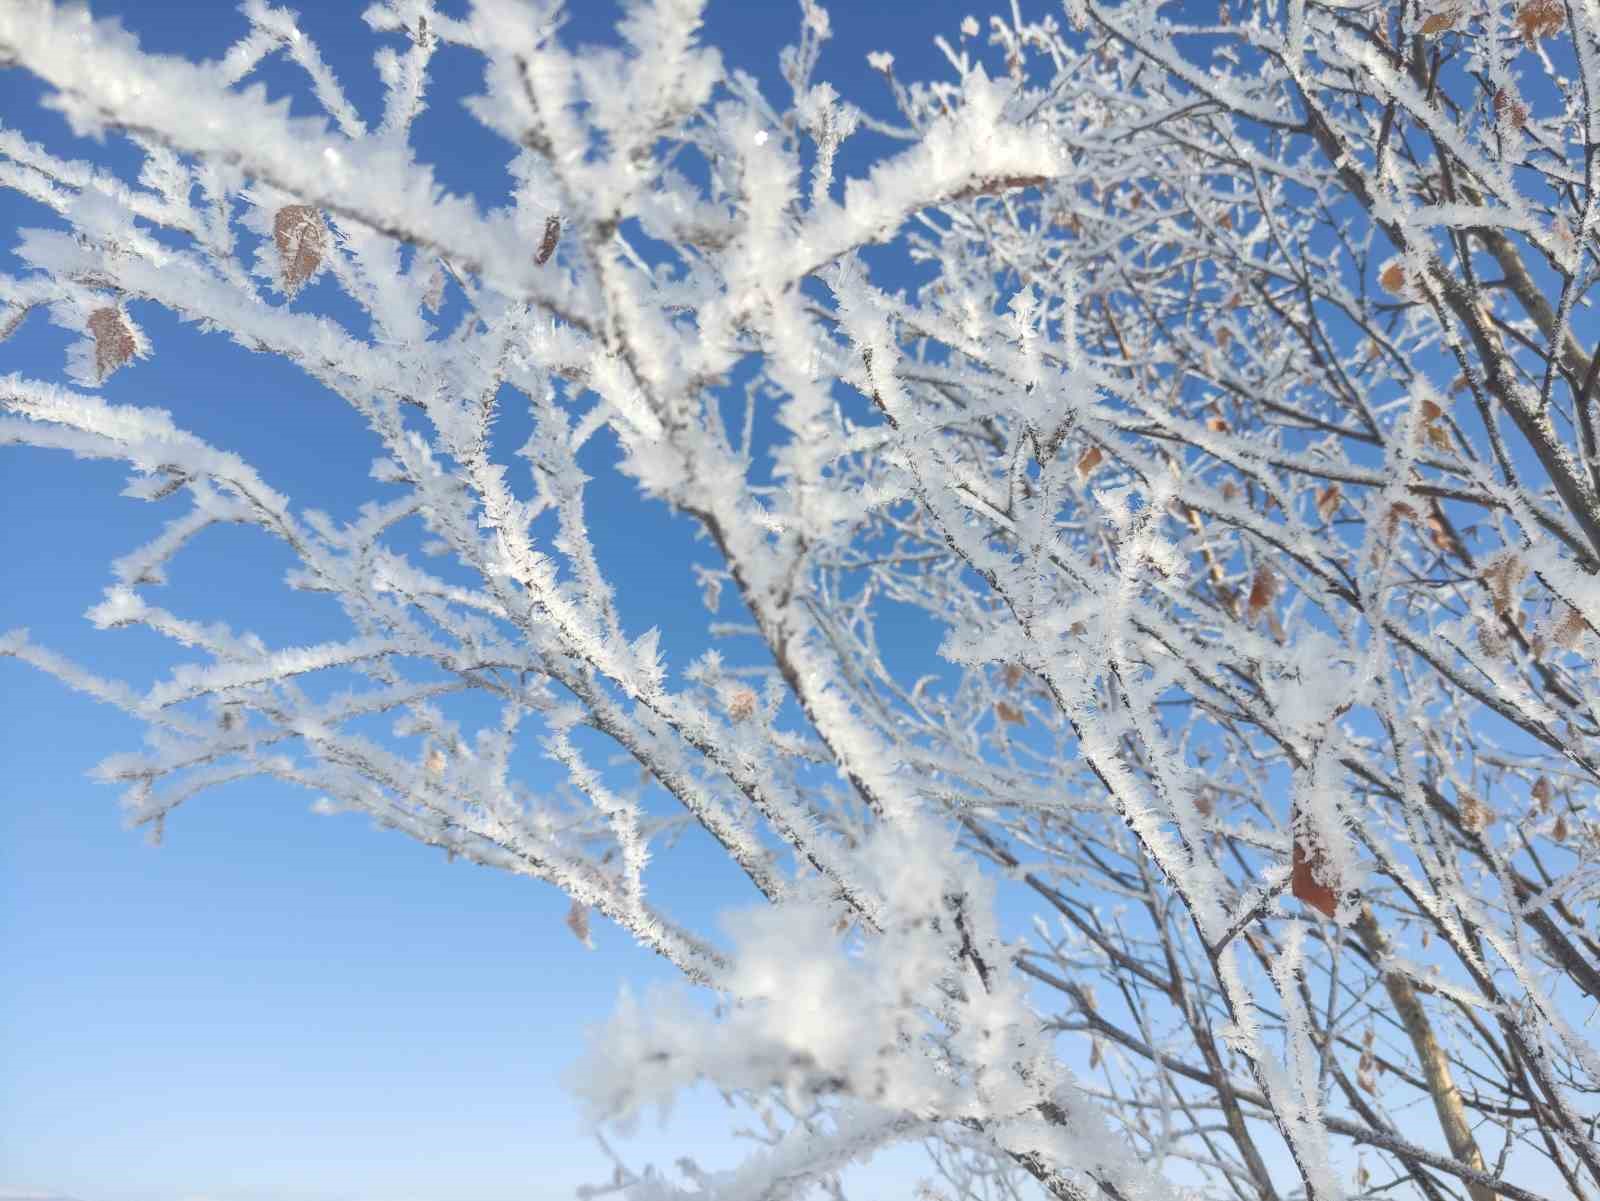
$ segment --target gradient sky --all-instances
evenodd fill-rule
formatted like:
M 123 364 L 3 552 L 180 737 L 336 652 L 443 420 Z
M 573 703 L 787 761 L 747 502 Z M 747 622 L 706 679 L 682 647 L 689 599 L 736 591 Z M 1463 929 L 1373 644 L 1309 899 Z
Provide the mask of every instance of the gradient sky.
M 545 885 L 457 863 L 357 816 L 317 817 L 310 796 L 274 782 L 244 782 L 206 794 L 174 816 L 160 849 L 121 827 L 115 789 L 85 778 L 102 756 L 139 746 L 139 725 L 13 660 L 0 660 L 0 1114 L 0 1198 L 67 1197 L 87 1201 L 543 1201 L 610 1175 L 558 1084 L 586 1025 L 610 1012 L 619 987 L 672 978 L 665 967 L 598 922 L 590 953 L 563 927 L 566 901 Z M 170 664 L 163 642 L 146 631 L 96 632 L 82 616 L 110 580 L 109 561 L 147 541 L 178 509 L 120 498 L 126 470 L 31 449 L 0 448 L 0 533 L 8 575 L 0 596 L 0 630 L 26 625 L 38 642 L 109 674 L 148 684 Z M 375 446 L 353 413 L 291 368 L 136 306 L 155 356 L 119 374 L 104 391 L 113 402 L 154 404 L 218 447 L 238 450 L 293 501 L 345 516 L 373 492 L 365 471 Z M 342 632 L 328 610 L 281 587 L 286 558 L 256 534 L 213 530 L 176 562 L 167 591 L 182 612 L 258 631 L 272 643 L 310 643 Z M 686 563 L 709 555 L 662 515 L 640 509 L 625 483 L 605 490 L 592 512 L 631 627 L 661 625 L 669 669 L 699 650 L 706 617 Z M 970 2 L 852 3 L 831 5 L 835 33 L 818 71 L 848 99 L 882 117 L 893 115 L 883 82 L 864 62 L 867 51 L 891 49 L 905 78 L 948 74 L 933 35 L 955 39 Z M 417 141 L 447 187 L 493 202 L 503 192 L 507 146 L 472 134 L 457 101 L 476 89 L 475 61 L 446 50 Z M 95 0 L 94 13 L 119 16 L 149 50 L 215 58 L 246 26 L 222 0 Z M 776 54 L 799 30 L 799 6 L 789 0 L 710 0 L 705 38 L 784 101 Z M 726 1108 L 712 1093 L 677 1107 L 666 1135 L 647 1119 L 635 1139 L 618 1143 L 634 1168 L 692 1151 L 709 1168 L 732 1163 Z M 358 19 L 367 0 L 319 0 L 301 18 L 365 116 L 379 96 L 369 57 L 379 43 Z M 0 71 L 0 120 L 53 149 L 121 168 L 134 161 L 125 144 L 74 140 L 26 75 Z M 755 898 L 715 854 L 693 851 L 657 889 L 695 919 Z M 0 351 L 0 370 L 60 380 L 68 334 L 36 313 Z M 925 1160 L 911 1149 L 861 1170 L 862 1197 L 907 1198 Z M 614 4 L 575 0 L 569 29 L 580 42 L 608 38 Z M 45 210 L 0 191 L 0 230 L 56 223 Z M 843 167 L 888 144 L 860 134 Z M 295 77 L 278 67 L 261 74 L 275 93 Z M 591 471 L 603 474 L 610 451 L 597 439 Z M 922 642 L 890 652 L 926 656 Z

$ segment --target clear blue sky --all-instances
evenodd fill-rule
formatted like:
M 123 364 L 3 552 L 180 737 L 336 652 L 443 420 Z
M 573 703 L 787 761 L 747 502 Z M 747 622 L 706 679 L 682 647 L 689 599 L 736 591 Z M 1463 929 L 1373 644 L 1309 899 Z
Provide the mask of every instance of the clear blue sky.
M 84 776 L 106 754 L 139 746 L 136 724 L 12 660 L 0 660 L 0 1065 L 0 1198 L 60 1196 L 97 1201 L 539 1201 L 606 1176 L 557 1083 L 585 1025 L 609 1012 L 620 985 L 671 977 L 614 930 L 596 925 L 597 952 L 586 952 L 562 926 L 565 901 L 548 887 L 457 863 L 356 817 L 316 817 L 308 795 L 274 783 L 242 783 L 205 795 L 176 815 L 159 850 L 120 826 L 115 790 Z M 175 511 L 118 497 L 127 473 L 116 466 L 10 447 L 0 450 L 0 527 L 8 578 L 0 596 L 0 629 L 27 625 L 37 641 L 109 673 L 148 683 L 170 660 L 146 631 L 95 632 L 82 615 L 110 580 L 109 561 L 147 541 Z M 216 445 L 243 452 L 275 488 L 342 516 L 368 497 L 371 439 L 350 412 L 284 364 L 249 355 L 218 335 L 202 336 L 145 307 L 136 312 L 155 346 L 154 358 L 120 374 L 105 391 L 114 402 L 155 404 Z M 323 608 L 288 597 L 280 553 L 244 531 L 212 532 L 177 562 L 169 587 L 183 611 L 257 630 L 271 642 L 306 643 L 341 632 Z M 595 518 L 631 626 L 661 625 L 670 668 L 682 666 L 706 620 L 686 564 L 708 553 L 617 486 L 601 499 Z M 883 81 L 865 65 L 867 51 L 890 49 L 906 79 L 945 74 L 933 35 L 955 39 L 962 16 L 988 9 L 947 0 L 870 3 L 832 4 L 834 31 L 818 74 L 871 113 L 892 116 Z M 471 59 L 447 53 L 419 140 L 445 185 L 492 202 L 503 192 L 504 145 L 459 134 L 471 125 L 456 102 L 475 88 Z M 95 13 L 120 16 L 149 49 L 215 58 L 245 27 L 222 0 L 95 0 Z M 799 6 L 786 0 L 711 0 L 705 37 L 783 100 L 776 53 L 799 29 Z M 304 6 L 303 23 L 369 117 L 377 100 L 362 0 L 321 0 Z M 626 1148 L 634 1166 L 693 1150 L 708 1167 L 730 1163 L 726 1110 L 713 1098 L 679 1108 L 664 1140 L 650 1121 Z M 0 122 L 63 151 L 126 167 L 126 146 L 71 140 L 63 121 L 38 107 L 39 88 L 14 70 L 0 74 Z M 753 898 L 709 852 L 657 887 L 699 918 Z M 59 379 L 68 335 L 36 314 L 0 351 L 0 371 Z M 867 1171 L 865 1197 L 908 1198 L 922 1158 L 913 1151 Z M 614 4 L 575 0 L 569 29 L 583 41 L 608 38 Z M 0 192 L 0 230 L 53 223 L 46 211 Z M 856 153 L 887 148 L 884 141 L 861 135 Z

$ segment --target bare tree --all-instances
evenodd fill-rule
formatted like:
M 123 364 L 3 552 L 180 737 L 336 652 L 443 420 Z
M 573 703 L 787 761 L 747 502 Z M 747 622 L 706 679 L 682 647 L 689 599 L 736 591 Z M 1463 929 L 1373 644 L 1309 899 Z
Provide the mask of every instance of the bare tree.
M 565 46 L 553 6 L 481 0 L 461 19 L 414 0 L 374 4 L 386 108 L 369 129 L 288 13 L 250 2 L 251 33 L 215 64 L 159 61 L 76 16 L 31 0 L 0 8 L 0 52 L 44 80 L 77 128 L 125 132 L 147 155 L 136 184 L 0 132 L 0 181 L 54 208 L 71 232 L 27 231 L 18 246 L 30 273 L 0 281 L 9 330 L 35 306 L 83 335 L 69 370 L 87 388 L 153 353 L 135 319 L 156 304 L 291 361 L 354 407 L 381 442 L 383 495 L 347 526 L 298 510 L 237 455 L 207 446 L 158 412 L 11 375 L 0 382 L 0 439 L 130 462 L 139 498 L 190 504 L 151 544 L 119 561 L 94 623 L 147 625 L 197 655 L 142 695 L 9 634 L 0 647 L 148 721 L 154 749 L 105 762 L 138 821 L 157 823 L 204 787 L 252 773 L 297 783 L 445 850 L 563 888 L 581 938 L 595 909 L 719 998 L 715 1015 L 684 1002 L 621 1009 L 572 1080 L 596 1118 L 621 1118 L 701 1077 L 759 1109 L 768 1146 L 731 1173 L 617 1174 L 629 1197 L 773 1198 L 840 1189 L 840 1166 L 897 1141 L 924 1140 L 939 1178 L 927 1197 L 1307 1197 L 1593 1197 L 1600 1188 L 1590 1010 L 1600 1000 L 1597 649 L 1600 486 L 1589 295 L 1597 275 L 1590 106 L 1600 15 L 1576 4 L 1223 4 L 1208 25 L 1174 24 L 1155 5 L 1070 3 L 1067 22 L 997 18 L 950 32 L 948 81 L 906 84 L 877 56 L 902 121 L 875 123 L 813 76 L 828 16 L 805 0 L 784 113 L 700 44 L 691 0 L 630 6 L 617 50 Z M 653 632 L 625 629 L 587 527 L 578 449 L 608 425 L 646 498 L 692 519 L 720 557 L 699 573 L 710 611 L 758 638 L 668 672 Z M 294 649 L 188 619 L 148 599 L 166 561 L 214 523 L 259 526 L 296 555 L 295 587 L 333 594 L 350 619 L 348 640 Z M 474 117 L 518 148 L 507 206 L 488 212 L 438 192 L 407 143 L 441 42 L 478 51 L 487 69 Z M 725 946 L 647 898 L 649 853 L 688 822 L 710 833 L 760 894 Z M 954 682 L 896 677 L 879 647 L 906 604 L 941 626 Z M 296 122 L 236 86 L 269 53 L 298 62 L 333 124 Z M 837 147 L 866 122 L 905 143 L 861 179 L 833 179 Z M 530 737 L 563 765 L 578 803 L 529 793 L 509 764 Z M 489 423 L 510 403 L 533 416 L 522 465 L 493 459 Z M 397 548 L 396 532 L 419 524 L 472 580 L 462 585 Z M 1026 895 L 1040 913 L 1032 946 L 1000 938 L 997 893 Z M 928 282 L 891 293 L 859 253 L 885 242 Z M 586 747 L 595 734 L 630 758 L 648 784 L 621 788 Z M 320 275 L 371 324 L 370 336 L 318 315 Z M 348 675 L 357 686 L 319 703 L 297 681 L 310 673 Z M 451 706 L 469 693 L 497 704 L 499 722 L 474 727 Z M 362 717 L 394 710 L 404 719 L 390 742 L 357 732 Z M 651 820 L 644 790 L 670 795 L 681 815 Z

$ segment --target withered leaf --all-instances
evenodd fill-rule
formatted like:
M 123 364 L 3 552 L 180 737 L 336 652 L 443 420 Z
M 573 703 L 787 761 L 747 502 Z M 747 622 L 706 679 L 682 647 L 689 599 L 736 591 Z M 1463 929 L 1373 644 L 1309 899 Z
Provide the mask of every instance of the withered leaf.
M 1517 611 L 1516 592 L 1527 572 L 1526 564 L 1513 552 L 1505 551 L 1491 559 L 1484 569 L 1483 578 L 1490 592 L 1496 612 L 1504 616 Z
M 1459 810 L 1461 825 L 1471 833 L 1480 833 L 1492 823 L 1494 816 L 1493 811 L 1480 799 L 1472 793 L 1462 793 L 1459 797 Z
M 280 281 L 283 292 L 292 298 L 314 276 L 321 265 L 327 249 L 327 230 L 316 208 L 306 205 L 288 205 L 278 210 L 274 218 L 274 240 L 280 259 Z
M 1558 646 L 1566 650 L 1575 650 L 1579 644 L 1583 632 L 1586 627 L 1586 622 L 1578 611 L 1568 605 L 1562 617 L 1555 625 L 1552 631 L 1551 640 Z
M 564 923 L 577 939 L 586 946 L 591 946 L 587 907 L 574 900 L 570 907 Z
M 1506 121 L 1518 129 L 1524 128 L 1529 112 L 1526 106 L 1505 90 L 1501 89 L 1495 92 L 1493 98 L 1493 108 L 1497 119 Z
M 1087 481 L 1102 461 L 1104 455 L 1098 446 L 1090 446 L 1079 458 L 1076 465 L 1076 471 L 1080 481 Z
M 1428 515 L 1425 522 L 1429 540 L 1436 549 L 1446 552 L 1452 552 L 1456 547 L 1456 542 L 1442 516 L 1437 511 Z
M 1535 812 L 1541 814 L 1547 811 L 1553 794 L 1553 789 L 1548 779 L 1542 775 L 1537 778 L 1530 791 L 1531 797 L 1534 803 Z
M 1341 490 L 1338 483 L 1333 483 L 1318 493 L 1316 499 L 1316 508 L 1324 521 L 1330 521 L 1339 508 L 1341 501 Z
M 1338 899 L 1334 889 L 1324 882 L 1328 869 L 1325 856 L 1319 847 L 1308 852 L 1301 835 L 1297 833 L 1292 842 L 1292 860 L 1291 891 L 1295 897 L 1329 917 L 1333 916 L 1337 908 Z
M 547 218 L 542 239 L 535 255 L 535 264 L 541 266 L 548 262 L 556 249 L 559 239 L 561 227 L 560 218 L 554 214 Z
M 1247 613 L 1253 618 L 1270 605 L 1277 594 L 1278 581 L 1270 569 L 1263 565 L 1257 568 L 1253 578 L 1247 601 Z
M 97 382 L 103 382 L 114 371 L 134 358 L 137 352 L 137 340 L 124 314 L 115 305 L 94 310 L 87 319 L 86 326 L 95 344 L 95 365 Z
M 1565 25 L 1565 12 L 1560 0 L 1527 0 L 1519 8 L 1513 20 L 1513 24 L 1531 50 L 1538 39 L 1556 36 Z
M 741 687 L 732 691 L 727 698 L 727 713 L 732 720 L 739 722 L 747 720 L 755 715 L 758 705 L 758 699 L 755 692 L 747 687 Z

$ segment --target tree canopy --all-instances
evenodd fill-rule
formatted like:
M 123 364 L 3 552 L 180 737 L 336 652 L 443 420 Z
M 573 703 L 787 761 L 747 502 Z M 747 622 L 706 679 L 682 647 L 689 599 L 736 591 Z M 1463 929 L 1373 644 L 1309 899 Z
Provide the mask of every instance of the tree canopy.
M 149 745 L 104 761 L 135 821 L 154 824 L 219 782 L 265 774 L 461 857 L 550 883 L 571 897 L 573 934 L 599 914 L 678 967 L 690 992 L 620 1007 L 570 1079 L 596 1120 L 622 1120 L 702 1079 L 762 1114 L 766 1144 L 733 1172 L 637 1173 L 619 1163 L 614 1185 L 632 1199 L 839 1196 L 839 1167 L 897 1142 L 929 1146 L 928 1198 L 1529 1198 L 1600 1196 L 1600 1057 L 1588 1034 L 1600 987 L 1600 680 L 1600 354 L 1594 353 L 1600 11 L 1575 0 L 1118 4 L 1029 5 L 940 34 L 949 73 L 911 82 L 874 56 L 900 117 L 876 121 L 815 75 L 828 13 L 802 0 L 782 109 L 719 58 L 696 0 L 628 3 L 613 46 L 572 46 L 545 0 L 381 0 L 370 8 L 383 113 L 361 115 L 289 12 L 247 0 L 251 33 L 213 63 L 158 57 L 79 10 L 24 0 L 0 6 L 0 57 L 35 75 L 76 130 L 127 138 L 143 159 L 127 177 L 0 130 L 0 181 L 53 211 L 56 223 L 16 234 L 23 272 L 0 279 L 6 333 L 35 311 L 80 335 L 59 380 L 0 377 L 0 441 L 128 463 L 130 495 L 173 512 L 155 539 L 116 561 L 95 625 L 146 627 L 172 641 L 171 675 L 142 691 L 10 632 L 0 648 L 144 720 Z M 160 353 L 139 322 L 154 307 L 295 366 L 350 406 L 376 438 L 372 501 L 349 523 L 303 507 L 250 466 L 250 447 L 212 447 L 148 403 L 108 403 L 98 391 Z M 668 663 L 656 630 L 629 626 L 595 548 L 579 451 L 609 435 L 641 504 L 680 514 L 712 548 L 698 658 Z M 263 530 L 295 559 L 285 586 L 334 598 L 348 636 L 300 647 L 186 616 L 160 598 L 166 564 L 216 525 Z M 469 116 L 509 146 L 508 200 L 494 208 L 444 192 L 409 140 L 441 46 L 473 51 L 484 74 Z M 677 830 L 709 833 L 753 888 L 728 937 L 692 927 L 651 900 Z M 908 609 L 940 631 L 941 674 L 897 669 L 882 648 Z M 297 117 L 247 82 L 269 55 L 296 63 L 323 116 Z M 869 127 L 899 145 L 855 177 L 835 177 L 840 146 Z M 512 758 L 530 744 L 561 765 L 568 791 L 530 791 Z M 1031 941 L 1003 939 L 995 913 L 1005 897 L 1038 913 Z M 534 430 L 512 457 L 495 453 L 494 421 L 513 407 Z

